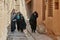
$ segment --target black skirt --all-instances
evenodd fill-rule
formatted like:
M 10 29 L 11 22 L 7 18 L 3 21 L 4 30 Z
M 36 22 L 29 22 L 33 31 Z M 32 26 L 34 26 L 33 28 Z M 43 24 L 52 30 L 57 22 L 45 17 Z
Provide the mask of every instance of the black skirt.
M 13 21 L 11 21 L 11 32 L 15 31 L 16 27 L 15 22 Z

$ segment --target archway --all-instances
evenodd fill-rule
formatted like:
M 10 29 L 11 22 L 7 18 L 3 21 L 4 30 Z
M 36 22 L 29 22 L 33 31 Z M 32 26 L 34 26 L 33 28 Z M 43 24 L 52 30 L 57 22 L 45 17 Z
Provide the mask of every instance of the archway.
M 26 4 L 27 9 L 26 7 L 27 10 L 27 16 L 29 19 L 31 15 L 33 10 L 33 0 L 32 0 L 27 3 Z

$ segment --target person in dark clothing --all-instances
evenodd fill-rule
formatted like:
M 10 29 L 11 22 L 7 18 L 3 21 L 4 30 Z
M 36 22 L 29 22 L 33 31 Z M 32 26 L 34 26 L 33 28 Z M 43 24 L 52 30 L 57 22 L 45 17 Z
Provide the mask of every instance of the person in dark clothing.
M 19 32 L 21 30 L 22 33 L 24 28 L 25 29 L 26 29 L 26 25 L 25 20 L 23 16 L 19 11 L 17 14 L 17 28 Z M 19 15 L 19 16 L 18 17 L 18 15 Z
M 37 24 L 38 13 L 35 11 L 31 16 L 29 20 L 29 24 L 30 22 L 32 32 L 35 32 Z
M 16 28 L 16 24 L 15 26 L 16 22 L 16 16 L 15 9 L 12 10 L 11 19 L 11 32 L 14 32 Z
M 20 24 L 21 16 L 22 15 L 19 11 L 16 16 L 16 18 L 17 22 L 16 20 L 17 26 L 17 30 L 20 31 L 20 26 L 21 22 Z
M 21 16 L 20 25 L 21 32 L 23 32 L 24 29 L 26 29 L 26 24 L 25 20 L 23 16 Z

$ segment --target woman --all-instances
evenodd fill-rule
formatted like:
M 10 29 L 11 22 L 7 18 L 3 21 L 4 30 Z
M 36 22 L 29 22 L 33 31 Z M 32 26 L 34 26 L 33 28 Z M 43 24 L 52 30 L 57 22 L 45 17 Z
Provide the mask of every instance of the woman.
M 26 30 L 26 24 L 25 20 L 23 16 L 21 16 L 21 19 L 20 24 L 21 22 L 20 27 L 22 33 L 25 28 Z
M 15 9 L 12 10 L 11 19 L 11 32 L 14 32 L 16 28 L 16 24 L 15 26 L 16 20 L 16 16 Z
M 29 24 L 30 22 L 32 32 L 35 32 L 37 24 L 37 21 L 38 13 L 35 11 L 31 16 L 29 20 Z
M 20 31 L 20 26 L 21 22 L 20 24 L 21 16 L 22 15 L 19 11 L 16 16 L 16 21 L 17 19 L 16 23 L 17 21 L 17 30 Z
M 24 28 L 25 29 L 26 29 L 26 25 L 25 20 L 23 16 L 19 11 L 17 14 L 17 28 L 19 32 L 21 30 L 22 33 Z M 19 16 L 19 17 L 18 18 L 18 16 Z

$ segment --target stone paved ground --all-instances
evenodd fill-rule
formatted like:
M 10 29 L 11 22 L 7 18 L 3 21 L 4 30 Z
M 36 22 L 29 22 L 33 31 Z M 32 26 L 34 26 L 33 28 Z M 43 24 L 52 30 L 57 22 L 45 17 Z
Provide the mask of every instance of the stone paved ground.
M 19 32 L 15 31 L 14 33 L 9 33 L 8 36 L 8 40 L 27 40 L 27 39 L 24 33 Z
M 18 32 L 16 29 L 14 33 L 11 33 L 10 31 L 10 27 L 8 27 L 8 34 L 7 32 L 8 35 L 7 40 L 54 40 L 48 36 L 44 34 L 39 34 L 36 30 L 36 33 L 32 33 L 31 30 L 29 23 L 28 21 L 27 24 L 27 30 L 24 30 L 24 33 Z M 60 37 L 56 37 L 59 39 L 57 40 L 60 40 Z
M 26 31 L 25 31 L 22 33 L 17 31 L 17 28 L 14 33 L 11 32 L 10 29 L 11 31 L 10 27 L 8 27 L 8 31 L 7 36 L 8 34 L 7 39 L 8 40 L 34 40 L 34 38 Z
M 42 34 L 39 34 L 36 30 L 36 33 L 32 33 L 31 30 L 29 23 L 28 21 L 27 23 L 27 29 L 32 36 L 33 36 L 35 40 L 53 40 L 53 39 L 46 35 Z

